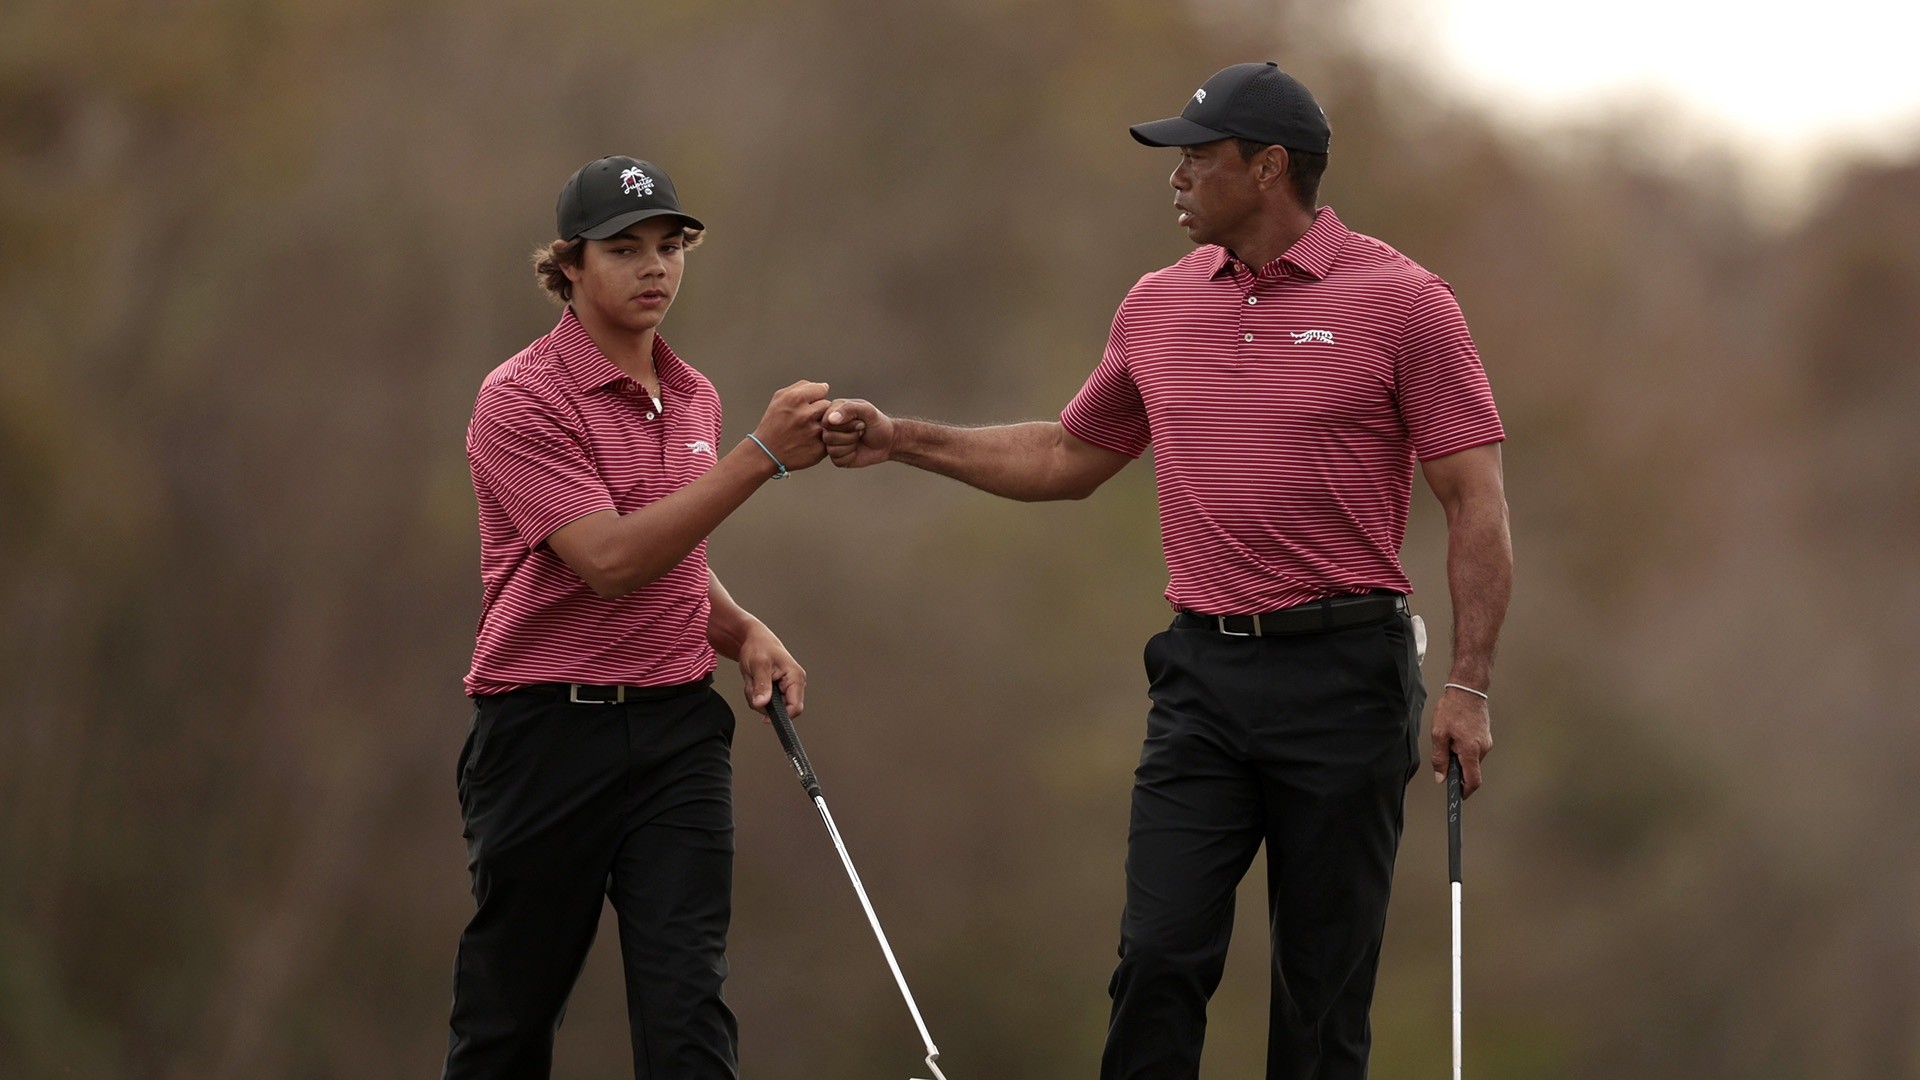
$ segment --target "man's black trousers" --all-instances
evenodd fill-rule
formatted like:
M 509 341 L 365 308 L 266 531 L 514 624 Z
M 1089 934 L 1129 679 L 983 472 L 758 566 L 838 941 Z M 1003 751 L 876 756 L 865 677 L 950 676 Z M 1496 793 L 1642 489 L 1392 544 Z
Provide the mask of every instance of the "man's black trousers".
M 458 786 L 477 910 L 458 943 L 446 1080 L 544 1078 L 550 1073 L 555 1033 L 596 931 L 605 896 L 617 914 L 636 1076 L 642 1080 L 731 1079 L 737 1076 L 737 1024 L 722 998 L 733 858 L 730 746 L 735 720 L 725 701 L 704 682 L 643 691 L 623 704 L 572 704 L 564 686 L 476 698 L 474 726 L 460 757 Z
M 1367 1075 L 1370 1009 L 1403 813 L 1405 787 L 1418 765 L 1419 718 L 1425 702 L 1409 616 L 1401 612 L 1374 624 L 1287 636 L 1239 637 L 1202 629 L 1171 629 L 1152 638 L 1144 651 L 1152 705 L 1133 791 L 1119 964 L 1110 983 L 1113 1007 L 1101 1074 L 1105 1080 L 1188 1080 L 1198 1075 L 1208 1000 L 1220 982 L 1233 921 L 1235 890 L 1261 843 L 1266 843 L 1272 967 L 1268 1068 L 1269 1080 L 1359 1080 Z

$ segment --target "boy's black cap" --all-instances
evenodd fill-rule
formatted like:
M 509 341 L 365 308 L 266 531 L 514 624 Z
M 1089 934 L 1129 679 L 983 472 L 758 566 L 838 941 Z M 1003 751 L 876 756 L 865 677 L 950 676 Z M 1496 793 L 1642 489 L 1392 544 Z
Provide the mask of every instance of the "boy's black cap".
M 1243 138 L 1266 145 L 1276 145 L 1312 153 L 1330 152 L 1330 128 L 1323 110 L 1305 86 L 1271 62 L 1237 64 L 1217 72 L 1191 97 L 1180 116 L 1132 126 L 1129 131 L 1136 140 L 1148 146 L 1189 146 L 1231 138 Z
M 558 238 L 606 239 L 637 222 L 661 215 L 677 215 L 693 228 L 704 229 L 704 224 L 681 209 L 672 183 L 666 172 L 652 163 L 623 156 L 608 156 L 585 164 L 565 183 L 555 207 Z

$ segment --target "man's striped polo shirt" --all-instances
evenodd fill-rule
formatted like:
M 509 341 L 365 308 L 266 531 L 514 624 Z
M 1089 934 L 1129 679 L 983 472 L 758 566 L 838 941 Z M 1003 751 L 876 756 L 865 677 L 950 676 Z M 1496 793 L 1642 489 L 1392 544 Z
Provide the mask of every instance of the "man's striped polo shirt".
M 1152 445 L 1169 584 L 1165 596 L 1174 607 L 1214 614 L 1262 613 L 1333 595 L 1379 590 L 1412 591 L 1398 559 L 1409 511 L 1414 464 L 1505 439 L 1477 351 L 1449 284 L 1384 243 L 1346 229 L 1331 208 L 1320 208 L 1307 232 L 1280 257 L 1255 272 L 1219 246 L 1202 246 L 1175 264 L 1141 278 L 1119 307 L 1102 361 L 1060 417 L 1065 429 L 1086 442 L 1135 457 Z
M 655 336 L 652 357 L 662 396 L 657 409 L 644 388 L 605 357 L 569 307 L 554 330 L 492 372 L 481 386 L 468 432 L 468 458 L 479 511 L 483 602 L 473 662 L 465 683 L 468 694 L 495 694 L 543 681 L 661 686 L 692 681 L 712 672 L 717 662 L 707 637 L 710 605 L 706 540 L 667 574 L 618 599 L 602 598 L 544 543 L 556 529 L 587 514 L 610 509 L 628 515 L 692 482 L 714 465 L 721 436 L 721 404 L 712 384 Z

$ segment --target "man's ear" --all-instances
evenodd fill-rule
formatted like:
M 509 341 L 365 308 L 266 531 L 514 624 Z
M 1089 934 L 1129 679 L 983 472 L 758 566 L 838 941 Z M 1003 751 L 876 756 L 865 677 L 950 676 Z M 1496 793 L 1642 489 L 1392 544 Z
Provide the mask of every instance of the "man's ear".
M 1271 145 L 1262 149 L 1255 159 L 1254 164 L 1257 179 L 1263 188 L 1271 187 L 1285 182 L 1290 168 L 1290 159 L 1287 149 L 1277 145 Z
M 578 284 L 581 278 L 587 253 L 585 246 L 583 245 L 578 262 L 571 263 L 561 262 L 561 268 L 570 283 Z

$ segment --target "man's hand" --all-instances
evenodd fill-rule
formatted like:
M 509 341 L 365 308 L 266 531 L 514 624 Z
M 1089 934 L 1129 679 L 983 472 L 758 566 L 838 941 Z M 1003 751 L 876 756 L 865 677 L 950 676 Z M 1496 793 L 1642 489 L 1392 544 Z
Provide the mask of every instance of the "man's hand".
M 791 471 L 804 469 L 820 462 L 827 452 L 822 440 L 821 420 L 828 408 L 828 384 L 801 380 L 775 393 L 754 434 L 777 461 Z
M 1492 747 L 1489 702 L 1477 696 L 1457 689 L 1444 689 L 1434 710 L 1431 734 L 1432 751 L 1431 764 L 1437 782 L 1445 782 L 1450 754 L 1458 755 L 1461 764 L 1463 797 L 1470 797 L 1482 784 L 1481 764 Z
M 804 710 L 804 696 L 807 674 L 772 632 L 756 620 L 747 630 L 741 642 L 738 661 L 747 700 L 755 711 L 767 717 L 772 685 L 776 682 L 780 685 L 790 717 L 797 719 Z
M 858 399 L 839 399 L 832 402 L 826 411 L 823 432 L 826 453 L 837 467 L 856 468 L 868 466 L 889 460 L 892 452 L 895 433 L 894 421 L 867 401 Z

